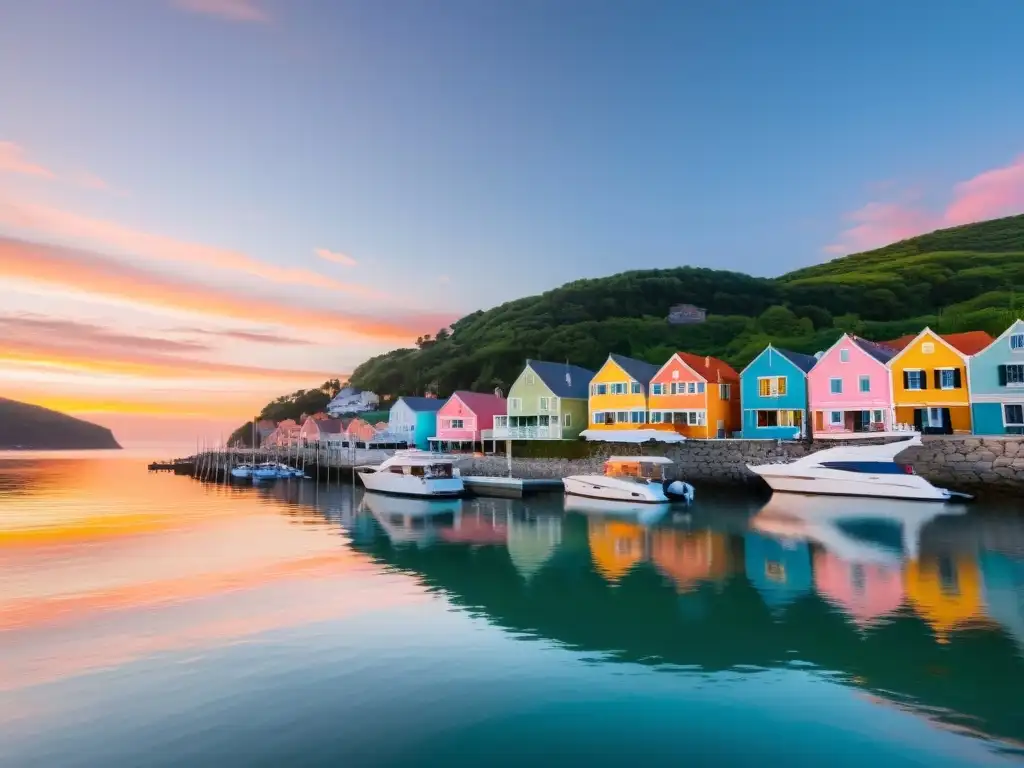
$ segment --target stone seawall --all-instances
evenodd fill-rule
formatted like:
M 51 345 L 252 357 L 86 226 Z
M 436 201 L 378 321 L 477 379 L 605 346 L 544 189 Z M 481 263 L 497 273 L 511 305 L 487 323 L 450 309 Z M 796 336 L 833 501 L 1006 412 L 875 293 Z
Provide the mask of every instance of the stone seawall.
M 656 449 L 629 444 L 602 444 L 593 457 L 578 459 L 537 458 L 512 458 L 513 476 L 525 478 L 560 478 L 575 474 L 601 473 L 605 458 L 610 455 L 662 455 L 674 460 L 669 474 L 697 484 L 734 486 L 747 484 L 761 485 L 762 481 L 748 469 L 747 465 L 795 459 L 825 448 L 848 445 L 849 441 L 817 441 L 811 442 L 752 440 L 691 440 L 683 443 L 660 446 Z M 916 472 L 937 485 L 980 495 L 1024 495 L 1024 438 L 996 438 L 925 436 L 921 447 L 910 447 L 897 458 L 899 462 L 911 464 Z M 461 466 L 464 475 L 507 475 L 508 460 L 502 456 L 484 456 L 468 460 Z M 858 440 L 855 444 L 880 443 L 886 439 Z

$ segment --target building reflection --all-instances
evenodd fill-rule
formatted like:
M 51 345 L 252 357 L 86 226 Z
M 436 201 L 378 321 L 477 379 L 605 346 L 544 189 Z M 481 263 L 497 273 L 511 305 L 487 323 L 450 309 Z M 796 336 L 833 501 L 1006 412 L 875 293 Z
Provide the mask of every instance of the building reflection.
M 900 569 L 872 563 L 850 562 L 821 549 L 814 553 L 813 562 L 815 588 L 818 594 L 862 626 L 872 624 L 881 618 L 896 612 L 904 601 L 903 575 Z
M 637 523 L 591 517 L 588 521 L 588 541 L 595 569 L 610 583 L 615 584 L 638 563 L 646 558 L 646 530 Z
M 657 569 L 675 584 L 677 591 L 688 592 L 702 582 L 716 582 L 724 579 L 737 567 L 730 543 L 730 537 L 723 533 L 708 530 L 693 532 L 660 526 L 651 533 L 651 557 Z

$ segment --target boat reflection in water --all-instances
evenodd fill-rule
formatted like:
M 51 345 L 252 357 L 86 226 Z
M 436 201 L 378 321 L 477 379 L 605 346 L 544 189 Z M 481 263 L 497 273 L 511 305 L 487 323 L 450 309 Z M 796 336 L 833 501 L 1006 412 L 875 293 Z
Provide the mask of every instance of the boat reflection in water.
M 424 499 L 386 496 L 372 493 L 364 493 L 362 500 L 362 508 L 370 513 L 394 544 L 416 544 L 421 546 L 430 545 L 443 529 L 451 525 L 461 512 L 462 502 L 457 499 Z
M 706 500 L 680 517 L 667 509 L 606 509 L 596 500 L 566 497 L 564 509 L 553 501 L 485 500 L 466 502 L 460 516 L 449 516 L 434 548 L 391 547 L 389 537 L 355 543 L 358 548 L 391 567 L 408 571 L 470 611 L 518 637 L 541 637 L 604 659 L 707 671 L 776 668 L 818 670 L 831 681 L 861 688 L 872 701 L 906 710 L 941 726 L 999 742 L 999 749 L 1018 750 L 1024 742 L 1024 710 L 1018 702 L 1024 679 L 1024 519 L 956 505 L 869 499 L 821 498 L 777 494 L 758 510 Z M 488 556 L 464 557 L 461 550 L 488 544 Z M 470 517 L 475 535 L 457 533 Z M 502 536 L 507 558 L 495 551 Z

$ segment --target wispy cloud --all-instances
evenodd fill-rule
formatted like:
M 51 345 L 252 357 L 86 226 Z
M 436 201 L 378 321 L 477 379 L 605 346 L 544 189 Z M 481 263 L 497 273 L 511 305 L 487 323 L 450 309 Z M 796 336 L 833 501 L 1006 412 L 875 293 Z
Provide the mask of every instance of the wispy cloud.
M 196 342 L 144 336 L 117 331 L 90 323 L 31 314 L 0 316 L 0 338 L 22 342 L 49 342 L 58 339 L 77 347 L 116 349 L 124 348 L 172 354 L 206 352 L 212 349 L 209 345 Z
M 910 198 L 895 201 L 873 201 L 843 217 L 850 225 L 841 232 L 836 242 L 825 247 L 825 253 L 840 255 L 868 250 L 930 231 L 1024 212 L 1024 154 L 1007 165 L 986 171 L 955 185 L 949 194 L 949 201 L 942 211 L 931 210 Z
M 270 21 L 270 14 L 255 0 L 172 0 L 172 4 L 180 9 L 194 13 L 216 17 L 230 21 L 246 23 L 265 23 Z
M 115 222 L 93 218 L 73 212 L 7 198 L 0 197 L 0 224 L 46 237 L 53 237 L 161 261 L 194 264 L 252 275 L 281 284 L 302 285 L 327 289 L 365 297 L 381 298 L 381 294 L 374 289 L 341 281 L 306 269 L 283 267 L 258 260 L 242 252 L 141 231 Z
M 6 173 L 31 176 L 49 179 L 56 179 L 56 174 L 49 169 L 30 160 L 22 147 L 11 142 L 0 141 L 0 173 Z
M 389 312 L 385 318 L 311 306 L 292 304 L 184 280 L 130 266 L 88 251 L 0 237 L 0 273 L 7 279 L 27 281 L 73 293 L 104 297 L 141 306 L 266 325 L 284 326 L 322 334 L 326 332 L 392 343 L 406 343 L 420 335 L 448 325 L 457 318 L 451 313 L 430 312 L 399 314 Z
M 205 336 L 233 340 L 274 345 L 302 346 L 313 344 L 310 340 L 285 335 L 272 332 L 236 330 L 214 330 L 195 328 L 180 328 L 171 332 Z
M 317 248 L 314 252 L 321 259 L 346 266 L 356 266 L 358 263 L 354 258 L 344 253 L 323 248 Z

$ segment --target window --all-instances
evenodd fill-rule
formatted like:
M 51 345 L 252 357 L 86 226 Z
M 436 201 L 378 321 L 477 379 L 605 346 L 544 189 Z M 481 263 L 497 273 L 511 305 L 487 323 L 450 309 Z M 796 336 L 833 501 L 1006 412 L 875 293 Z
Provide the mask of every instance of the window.
M 637 382 L 631 382 L 631 394 L 642 394 L 642 389 L 641 384 Z
M 550 410 L 554 411 L 558 410 L 559 401 L 557 397 L 550 397 Z
M 651 385 L 651 395 L 660 395 L 664 394 L 663 390 L 664 384 L 657 383 Z
M 654 424 L 658 424 L 662 423 L 662 413 L 659 411 L 652 411 L 650 414 L 650 423 Z
M 1014 351 L 1024 351 L 1024 333 L 1018 333 L 1016 334 L 1012 334 L 1009 338 L 1010 349 Z
M 502 429 L 507 428 L 508 424 L 508 416 L 502 415 L 494 415 L 494 427 L 497 429 Z
M 530 372 L 527 376 L 527 384 L 531 385 L 535 384 L 536 379 L 534 374 Z
M 601 424 L 605 423 L 605 415 L 603 412 L 595 411 L 592 415 L 592 422 L 595 424 Z
M 603 395 L 607 394 L 608 390 L 608 385 L 602 383 L 596 385 L 596 395 Z
M 830 424 L 835 425 L 841 425 L 843 422 L 843 413 L 840 411 L 831 411 L 830 414 Z
M 765 377 L 759 378 L 759 395 L 762 397 L 769 397 L 784 396 L 787 391 L 787 378 L 783 376 L 778 377 Z
M 548 411 L 549 407 L 550 401 L 548 397 L 539 397 L 539 411 Z
M 676 381 L 679 377 L 679 371 L 675 369 L 672 373 L 672 378 Z
M 999 367 L 999 374 L 1000 384 L 1004 386 L 1016 387 L 1020 387 L 1024 386 L 1024 364 L 1008 364 Z
M 883 410 L 873 410 L 871 419 L 872 423 L 883 423 L 884 421 Z
M 759 410 L 756 413 L 758 427 L 774 427 L 778 426 L 778 411 L 771 411 Z
M 669 386 L 669 390 L 670 394 L 675 395 L 678 393 L 678 389 L 679 385 L 678 384 L 673 382 Z
M 731 396 L 731 384 L 719 384 L 719 396 L 721 400 L 729 400 Z
M 522 411 L 522 398 L 510 398 L 509 403 L 509 411 Z
M 921 350 L 923 354 L 933 354 L 935 349 L 934 343 L 930 342 L 926 342 L 922 344 Z
M 571 414 L 566 412 L 563 416 L 563 426 L 567 428 L 571 426 Z
M 850 351 L 847 347 L 840 350 L 840 362 L 845 363 L 849 362 L 850 358 Z
M 831 394 L 842 394 L 843 390 L 843 384 L 842 379 L 838 378 L 831 378 L 830 381 L 830 390 Z
M 905 384 L 905 389 L 910 390 L 920 390 L 925 388 L 924 383 L 925 379 L 924 372 L 920 370 L 909 370 L 904 372 Z
M 615 418 L 617 423 L 628 423 L 629 419 L 629 413 L 626 411 L 616 412 Z
M 626 393 L 626 383 L 612 383 L 610 386 L 610 393 L 614 395 L 620 395 Z
M 687 394 L 696 394 L 696 382 L 689 382 L 687 385 Z
M 956 371 L 953 369 L 941 369 L 936 372 L 940 389 L 952 389 L 956 388 Z
M 943 416 L 943 408 L 932 407 L 921 409 L 922 423 L 922 427 L 939 428 L 943 427 L 944 423 Z
M 703 382 L 698 382 L 697 385 L 697 393 L 702 395 L 705 391 L 705 383 Z
M 645 411 L 641 410 L 635 410 L 630 412 L 630 423 L 637 424 L 642 424 L 646 422 L 646 415 Z
M 859 378 L 859 391 L 862 393 L 869 393 L 871 380 L 869 375 L 861 375 Z
M 464 428 L 464 421 L 461 419 L 451 419 L 449 422 L 449 428 L 455 430 L 460 430 Z
M 1004 422 L 1006 426 L 1024 426 L 1024 405 L 1018 404 L 1006 404 L 1004 407 Z
M 892 462 L 852 461 L 837 461 L 829 462 L 825 461 L 820 465 L 826 468 L 856 473 L 877 474 L 909 474 L 906 466 Z

